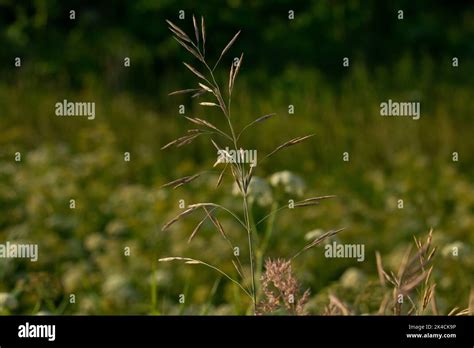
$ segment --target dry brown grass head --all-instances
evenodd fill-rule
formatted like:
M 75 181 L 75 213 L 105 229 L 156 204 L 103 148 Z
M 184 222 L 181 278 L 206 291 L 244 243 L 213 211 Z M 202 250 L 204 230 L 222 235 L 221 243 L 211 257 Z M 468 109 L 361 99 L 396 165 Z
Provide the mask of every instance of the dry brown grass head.
M 309 298 L 310 293 L 307 289 L 302 295 L 300 289 L 300 284 L 294 276 L 292 271 L 291 260 L 278 259 L 274 260 L 268 258 L 265 263 L 265 272 L 261 278 L 263 298 L 257 308 L 257 314 L 261 315 L 274 314 L 305 315 L 304 307 Z
M 378 314 L 385 314 L 387 308 L 392 308 L 393 314 L 398 315 L 404 314 L 409 315 L 427 315 L 429 310 L 434 315 L 440 315 L 436 299 L 436 283 L 431 279 L 433 268 L 432 262 L 437 249 L 432 244 L 433 229 L 431 229 L 426 239 L 424 240 L 414 237 L 416 251 L 412 253 L 412 246 L 408 247 L 402 259 L 397 273 L 392 272 L 388 273 L 384 270 L 380 254 L 376 252 L 377 268 L 380 282 L 382 286 L 389 284 L 393 287 L 391 302 L 387 295 L 383 300 L 379 309 Z M 461 311 L 456 307 L 449 312 L 448 315 L 464 315 L 469 313 L 469 308 Z M 409 309 L 404 309 L 405 299 L 408 299 Z M 416 293 L 419 295 L 415 298 Z

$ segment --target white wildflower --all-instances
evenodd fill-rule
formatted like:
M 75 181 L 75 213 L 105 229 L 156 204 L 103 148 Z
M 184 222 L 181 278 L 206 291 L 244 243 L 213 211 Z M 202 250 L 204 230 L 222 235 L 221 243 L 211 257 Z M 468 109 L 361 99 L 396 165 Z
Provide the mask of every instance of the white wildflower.
M 303 179 L 299 176 L 289 171 L 280 171 L 282 172 L 277 172 L 270 176 L 270 184 L 274 187 L 278 188 L 279 187 L 283 189 L 287 194 L 293 195 L 302 196 L 304 192 L 305 188 L 305 183 Z

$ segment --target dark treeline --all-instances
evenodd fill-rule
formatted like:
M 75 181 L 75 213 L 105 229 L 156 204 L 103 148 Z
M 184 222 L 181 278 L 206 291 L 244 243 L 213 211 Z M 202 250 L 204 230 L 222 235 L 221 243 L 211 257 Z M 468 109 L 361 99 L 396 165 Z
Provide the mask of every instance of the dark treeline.
M 119 88 L 126 81 L 127 88 L 140 92 L 153 92 L 158 86 L 156 78 L 165 74 L 172 75 L 179 63 L 177 56 L 186 57 L 170 36 L 164 20 L 169 18 L 190 31 L 192 14 L 205 16 L 211 42 L 209 46 L 210 53 L 216 55 L 238 28 L 244 30 L 236 49 L 244 48 L 253 71 L 272 74 L 292 65 L 314 67 L 334 78 L 340 77 L 342 56 L 364 62 L 368 67 L 389 66 L 400 59 L 404 54 L 428 56 L 435 60 L 444 60 L 454 56 L 470 59 L 474 56 L 474 1 L 415 1 L 411 0 L 389 1 L 363 0 L 341 1 L 304 1 L 300 0 L 258 1 L 229 0 L 225 1 L 156 1 L 148 0 L 128 1 L 56 0 L 32 1 L 2 0 L 0 4 L 1 75 L 8 79 L 12 78 L 11 65 L 15 56 L 21 56 L 32 80 L 41 81 L 53 81 L 73 87 L 80 87 L 91 81 L 107 82 L 109 87 Z M 133 75 L 120 69 L 124 56 L 132 59 Z M 69 10 L 75 10 L 76 20 L 69 20 Z M 294 11 L 295 19 L 291 23 L 288 18 L 290 9 Z M 178 18 L 180 9 L 185 12 L 185 21 Z M 398 19 L 399 9 L 403 10 L 403 22 Z

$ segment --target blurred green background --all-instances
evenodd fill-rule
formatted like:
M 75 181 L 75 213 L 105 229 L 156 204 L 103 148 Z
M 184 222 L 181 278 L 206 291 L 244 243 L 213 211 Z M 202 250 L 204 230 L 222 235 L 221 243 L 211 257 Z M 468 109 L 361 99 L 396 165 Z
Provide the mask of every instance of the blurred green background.
M 0 1 L 0 241 L 39 243 L 39 262 L 0 259 L 0 313 L 115 314 L 245 314 L 248 304 L 231 284 L 206 269 L 180 264 L 158 264 L 158 257 L 176 255 L 195 257 L 218 264 L 232 273 L 231 259 L 225 244 L 209 224 L 190 245 L 186 240 L 199 219 L 191 217 L 165 233 L 160 227 L 179 212 L 179 199 L 187 204 L 211 200 L 240 210 L 229 178 L 215 191 L 215 176 L 205 177 L 177 190 L 159 188 L 163 183 L 210 168 L 216 159 L 215 149 L 204 139 L 176 150 L 160 151 L 160 147 L 181 135 L 187 125 L 177 107 L 183 103 L 187 115 L 222 122 L 217 114 L 197 105 L 198 99 L 166 96 L 172 90 L 195 87 L 196 81 L 180 62 L 197 62 L 172 39 L 164 19 L 169 19 L 191 33 L 193 13 L 206 18 L 208 56 L 214 59 L 237 30 L 243 29 L 239 39 L 223 60 L 218 77 L 225 81 L 232 58 L 246 52 L 234 94 L 233 113 L 238 129 L 257 117 L 272 112 L 279 114 L 245 136 L 246 147 L 265 154 L 287 139 L 315 132 L 312 140 L 277 154 L 271 161 L 259 163 L 256 175 L 263 178 L 286 169 L 303 178 L 306 184 L 305 196 L 333 194 L 338 198 L 308 209 L 281 212 L 277 217 L 267 256 L 285 258 L 301 248 L 316 229 L 348 228 L 337 238 L 345 243 L 365 243 L 366 260 L 362 264 L 350 259 L 325 259 L 322 249 L 314 249 L 295 261 L 293 269 L 304 287 L 312 290 L 309 313 L 321 313 L 329 291 L 335 292 L 360 313 L 375 311 L 382 297 L 373 289 L 377 279 L 375 251 L 380 250 L 387 268 L 396 270 L 406 246 L 433 228 L 438 249 L 434 273 L 440 310 L 444 314 L 454 307 L 466 308 L 473 283 L 474 201 L 474 80 L 474 3 L 470 1 L 441 2 L 421 1 L 207 1 L 201 4 L 194 1 Z M 421 120 L 379 117 L 379 104 L 385 100 L 421 101 Z M 56 117 L 54 104 L 63 100 L 96 102 L 96 120 Z M 222 223 L 237 240 L 246 240 L 242 232 L 222 215 Z M 453 245 L 459 246 L 459 257 L 449 256 Z M 267 207 L 255 207 L 255 215 L 263 215 Z M 14 57 L 21 57 L 22 68 L 14 67 Z M 342 162 L 342 153 L 350 152 L 350 162 Z M 179 304 L 178 295 L 186 293 L 186 304 Z M 342 67 L 343 57 L 350 57 L 350 67 Z M 76 199 L 76 210 L 69 209 L 69 199 Z M 125 152 L 131 152 L 131 162 L 122 161 Z M 22 162 L 14 162 L 15 152 L 22 153 Z M 125 246 L 131 247 L 131 257 L 123 256 Z M 404 10 L 404 20 L 397 20 L 397 10 Z M 69 20 L 69 10 L 76 10 L 76 20 Z M 288 10 L 295 10 L 295 20 L 288 20 Z M 124 57 L 131 57 L 131 67 L 124 67 Z M 452 57 L 459 57 L 459 67 L 452 67 Z M 452 162 L 452 152 L 459 152 L 459 162 Z M 397 199 L 404 199 L 404 209 L 397 209 Z M 179 10 L 185 10 L 185 21 L 178 18 Z M 68 303 L 71 294 L 76 294 L 76 304 Z M 288 105 L 294 105 L 295 114 L 288 114 Z

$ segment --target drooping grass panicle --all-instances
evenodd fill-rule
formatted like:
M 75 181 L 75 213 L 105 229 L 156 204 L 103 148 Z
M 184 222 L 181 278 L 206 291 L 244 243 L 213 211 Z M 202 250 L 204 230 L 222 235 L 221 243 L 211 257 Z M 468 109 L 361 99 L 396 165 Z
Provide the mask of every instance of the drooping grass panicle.
M 266 155 L 264 159 L 269 157 L 281 150 L 288 147 L 298 144 L 314 136 L 316 134 L 312 134 L 310 135 L 304 136 L 295 138 L 288 141 L 280 145 L 271 152 L 270 153 Z
M 237 137 L 237 140 L 239 140 L 241 136 L 245 131 L 246 130 L 251 127 L 258 123 L 262 122 L 276 115 L 276 113 L 272 113 L 260 117 L 256 119 L 250 123 L 245 126 L 240 132 Z
M 195 31 L 196 45 L 199 49 L 199 31 L 195 16 L 193 15 L 192 17 L 194 29 Z
M 169 221 L 162 227 L 162 231 L 164 231 L 166 230 L 172 225 L 182 218 L 188 215 L 197 209 L 197 207 L 193 207 L 189 206 L 188 208 L 179 214 Z
M 319 245 L 328 238 L 329 238 L 344 230 L 346 228 L 342 228 L 335 230 L 331 230 L 323 234 L 305 246 L 292 257 L 291 259 L 295 258 L 304 252 L 310 249 Z
M 202 16 L 200 29 L 196 19 L 193 15 L 194 40 L 171 21 L 167 21 L 175 40 L 202 63 L 203 69 L 197 68 L 189 63 L 183 63 L 199 80 L 196 88 L 183 89 L 170 93 L 170 95 L 189 94 L 194 98 L 206 94 L 211 98 L 198 103 L 205 107 L 216 107 L 220 109 L 227 122 L 228 131 L 221 127 L 202 118 L 185 116 L 186 120 L 199 127 L 189 130 L 187 134 L 163 146 L 163 150 L 173 145 L 178 147 L 190 143 L 200 135 L 211 135 L 216 134 L 222 137 L 235 152 L 240 154 L 244 150 L 239 145 L 240 136 L 248 129 L 274 116 L 274 112 L 264 115 L 243 127 L 237 136 L 234 123 L 231 119 L 231 102 L 237 76 L 242 68 L 244 53 L 236 61 L 232 61 L 227 84 L 228 96 L 228 102 L 224 101 L 221 87 L 216 78 L 214 72 L 225 55 L 235 43 L 241 32 L 240 30 L 236 33 L 222 50 L 215 64 L 211 67 L 206 58 L 206 49 L 207 37 L 204 19 Z M 216 188 L 222 183 L 226 171 L 230 169 L 234 181 L 242 194 L 243 219 L 230 209 L 218 204 L 210 202 L 191 204 L 183 211 L 164 225 L 162 230 L 165 230 L 182 218 L 199 209 L 204 209 L 205 215 L 194 228 L 189 237 L 188 242 L 193 240 L 208 219 L 227 242 L 232 249 L 234 245 L 216 215 L 218 210 L 223 210 L 232 216 L 243 228 L 247 234 L 248 260 L 250 271 L 251 285 L 248 290 L 238 281 L 217 267 L 200 260 L 180 257 L 172 257 L 163 259 L 159 261 L 183 261 L 188 264 L 203 264 L 219 272 L 236 284 L 252 299 L 253 313 L 257 314 L 257 303 L 256 267 L 257 263 L 255 259 L 255 247 L 256 240 L 254 236 L 258 224 L 253 224 L 252 210 L 249 204 L 249 190 L 256 170 L 255 165 L 247 165 L 234 160 L 227 148 L 218 144 L 213 136 L 209 139 L 219 155 L 214 167 L 220 164 L 224 164 L 217 181 Z M 301 143 L 314 135 L 309 135 L 292 139 L 279 146 L 264 158 L 269 157 L 282 149 Z M 332 196 L 311 197 L 295 203 L 295 207 L 302 207 L 318 205 L 321 200 L 333 197 Z M 177 188 L 196 179 L 199 175 L 191 175 L 168 182 L 164 187 L 171 186 Z M 309 296 L 309 292 L 305 292 L 295 306 L 286 307 L 296 314 L 302 313 L 304 304 Z M 243 281 L 247 278 L 239 257 L 234 255 L 232 263 L 238 275 Z M 341 230 L 331 231 L 303 248 L 295 257 L 302 252 L 319 244 L 324 238 L 332 236 Z M 280 276 L 291 273 L 290 260 L 286 263 L 280 262 Z M 269 264 L 268 269 L 276 268 Z
M 218 60 L 216 62 L 212 70 L 214 71 L 218 65 L 220 61 L 225 54 L 230 48 L 236 40 L 238 37 L 241 31 L 239 30 L 230 41 L 224 48 L 221 53 Z
M 161 150 L 167 149 L 168 148 L 174 145 L 174 146 L 179 147 L 189 144 L 199 136 L 203 133 L 200 132 L 194 133 L 183 136 L 168 143 L 161 148 Z
M 198 174 L 187 176 L 174 180 L 165 184 L 160 187 L 163 188 L 170 186 L 173 186 L 173 189 L 175 189 L 198 178 L 201 174 L 199 172 Z
M 204 18 L 205 17 L 201 16 L 201 29 L 202 41 L 203 57 L 205 57 L 206 51 L 206 38 L 205 23 Z
M 172 92 L 168 94 L 169 96 L 176 95 L 184 94 L 188 93 L 192 93 L 198 91 L 200 91 L 200 89 L 186 89 L 182 90 L 179 90 Z

